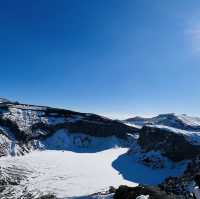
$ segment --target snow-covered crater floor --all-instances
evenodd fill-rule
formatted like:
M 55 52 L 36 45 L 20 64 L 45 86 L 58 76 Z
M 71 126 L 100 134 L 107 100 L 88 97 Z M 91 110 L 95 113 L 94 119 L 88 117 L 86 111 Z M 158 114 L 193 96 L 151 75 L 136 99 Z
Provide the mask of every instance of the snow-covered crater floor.
M 6 167 L 11 167 L 24 169 L 29 171 L 28 179 L 22 182 L 19 186 L 15 187 L 17 195 L 17 192 L 20 196 L 20 192 L 26 188 L 30 193 L 35 193 L 39 192 L 44 194 L 49 193 L 54 193 L 56 196 L 61 198 L 66 197 L 82 196 L 105 190 L 109 188 L 109 186 L 118 186 L 124 184 L 135 186 L 136 184 L 132 182 L 123 179 L 123 177 L 112 166 L 112 162 L 120 155 L 127 152 L 128 148 L 113 148 L 105 151 L 94 153 L 77 153 L 69 151 L 55 151 L 51 150 L 43 151 L 35 151 L 27 155 L 20 157 L 11 157 L 1 158 L 1 166 Z
M 23 195 L 23 191 L 31 193 L 36 197 L 42 194 L 54 193 L 59 198 L 63 198 L 83 196 L 106 190 L 111 186 L 117 187 L 121 185 L 137 186 L 136 181 L 142 183 L 146 182 L 159 183 L 166 177 L 170 175 L 177 175 L 180 173 L 180 169 L 165 169 L 157 170 L 141 165 L 134 161 L 134 158 L 126 154 L 129 148 L 124 148 L 116 147 L 94 153 L 79 153 L 71 151 L 58 151 L 54 150 L 38 151 L 34 151 L 24 156 L 18 157 L 5 157 L 0 159 L 0 165 L 4 168 L 13 168 L 8 171 L 15 173 L 19 171 L 25 171 L 20 174 L 28 176 L 18 185 L 12 187 L 17 197 Z M 122 167 L 121 171 L 112 166 L 119 158 L 119 168 Z M 125 157 L 125 159 L 120 160 L 119 157 Z M 124 179 L 129 179 L 126 175 L 130 176 L 130 181 Z
M 130 146 L 115 137 L 101 138 L 97 138 L 80 134 L 71 134 L 64 130 L 60 130 L 50 137 L 38 143 L 40 145 L 47 150 L 39 151 L 34 151 L 24 156 L 9 156 L 0 158 L 0 169 L 3 169 L 3 179 L 8 173 L 8 176 L 21 176 L 23 180 L 21 181 L 19 185 L 11 185 L 4 191 L 3 196 L 11 190 L 15 197 L 16 198 L 20 198 L 25 193 L 29 193 L 33 194 L 35 198 L 50 193 L 54 194 L 59 198 L 75 197 L 88 195 L 106 190 L 111 186 L 117 187 L 120 185 L 124 185 L 135 186 L 139 183 L 146 184 L 157 184 L 163 181 L 167 177 L 180 175 L 184 170 L 185 165 L 174 165 L 168 160 L 166 160 L 165 167 L 160 169 L 153 169 L 142 164 L 138 159 L 142 154 L 140 152 L 136 153 L 128 152 Z M 146 154 L 146 155 L 160 157 L 158 153 Z

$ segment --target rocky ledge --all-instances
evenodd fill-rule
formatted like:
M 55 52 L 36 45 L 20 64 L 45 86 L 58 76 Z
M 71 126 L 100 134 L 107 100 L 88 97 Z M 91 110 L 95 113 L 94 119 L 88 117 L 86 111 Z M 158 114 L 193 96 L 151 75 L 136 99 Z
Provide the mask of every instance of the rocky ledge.
M 184 160 L 189 160 L 194 158 L 198 155 L 200 154 L 200 146 L 198 143 L 194 143 L 194 141 L 197 141 L 200 137 L 197 132 L 187 132 L 182 130 L 164 127 L 156 126 L 144 126 L 140 131 L 140 136 L 138 140 L 138 143 L 145 152 L 152 151 L 157 151 L 161 152 L 162 155 L 165 156 L 175 162 L 178 162 Z
M 35 140 L 39 140 L 47 138 L 56 132 L 61 129 L 65 130 L 72 134 L 79 133 L 97 137 L 104 137 L 115 136 L 119 138 L 126 139 L 127 134 L 133 134 L 137 132 L 137 129 L 126 125 L 119 121 L 109 119 L 95 114 L 83 113 L 67 110 L 55 108 L 41 106 L 37 106 L 25 104 L 21 104 L 16 102 L 11 102 L 7 100 L 3 100 L 0 104 L 0 156 L 8 155 L 9 154 L 14 155 L 18 155 L 23 154 L 37 147 L 35 144 Z

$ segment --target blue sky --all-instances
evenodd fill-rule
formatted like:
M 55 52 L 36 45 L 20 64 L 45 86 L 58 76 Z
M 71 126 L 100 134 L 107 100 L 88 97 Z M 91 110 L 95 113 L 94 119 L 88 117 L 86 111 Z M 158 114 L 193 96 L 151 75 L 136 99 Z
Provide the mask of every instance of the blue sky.
M 9 0 L 0 2 L 0 65 L 1 73 L 0 84 L 1 96 L 14 100 L 29 103 L 61 107 L 86 112 L 93 112 L 116 118 L 123 118 L 134 115 L 141 115 L 148 116 L 160 113 L 174 112 L 200 116 L 200 1 L 196 0 L 191 1 L 185 0 L 166 1 L 154 0 L 81 0 L 29 0 Z

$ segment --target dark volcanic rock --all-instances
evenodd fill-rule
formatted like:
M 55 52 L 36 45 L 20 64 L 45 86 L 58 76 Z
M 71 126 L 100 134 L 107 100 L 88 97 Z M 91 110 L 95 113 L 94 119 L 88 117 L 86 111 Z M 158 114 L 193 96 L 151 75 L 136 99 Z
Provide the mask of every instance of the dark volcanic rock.
M 128 133 L 132 134 L 137 132 L 138 131 L 133 128 L 125 125 L 116 121 L 106 121 L 98 122 L 86 120 L 80 120 L 75 123 L 67 122 L 59 124 L 54 125 L 41 123 L 34 124 L 31 128 L 31 131 L 44 130 L 42 131 L 47 133 L 38 136 L 41 137 L 47 137 L 55 132 L 60 129 L 65 129 L 69 131 L 71 133 L 78 133 L 82 132 L 82 133 L 96 137 L 104 137 L 115 136 L 119 138 L 125 139 Z M 33 136 L 28 139 L 36 138 L 38 138 Z
M 199 145 L 195 145 L 191 143 L 181 134 L 176 133 L 163 129 L 150 126 L 144 126 L 140 131 L 140 136 L 138 142 L 141 147 L 144 151 L 150 151 L 152 150 L 156 151 L 160 151 L 162 155 L 163 155 L 174 161 L 178 161 L 195 158 L 199 153 L 200 155 L 200 147 Z
M 53 195 L 50 194 L 48 195 L 41 196 L 39 197 L 35 199 L 57 199 L 57 197 Z
M 136 187 L 120 186 L 116 191 L 114 197 L 114 199 L 135 199 L 140 196 L 142 195 L 147 196 L 149 196 L 149 199 L 185 199 L 185 197 L 183 196 L 169 195 L 165 192 L 160 189 L 161 188 L 155 187 L 145 186 L 139 185 L 141 186 Z
M 31 143 L 35 140 L 45 139 L 61 129 L 63 129 L 71 133 L 80 133 L 97 137 L 104 137 L 115 136 L 119 138 L 126 139 L 127 134 L 133 134 L 137 132 L 137 129 L 126 125 L 119 121 L 109 119 L 95 114 L 83 113 L 67 110 L 48 107 L 23 104 L 10 102 L 11 101 L 5 101 L 2 103 L 0 103 L 0 139 L 6 137 L 6 141 L 0 142 L 0 155 L 7 155 L 7 153 L 11 153 L 16 154 L 12 149 L 16 149 L 17 145 L 17 152 L 19 155 L 28 152 L 30 148 L 34 149 L 35 145 L 31 146 Z
M 189 162 L 186 169 L 183 174 L 183 175 L 176 177 L 170 177 L 166 178 L 164 182 L 159 185 L 161 189 L 167 192 L 167 193 L 171 193 L 178 194 L 178 195 L 182 194 L 188 197 L 189 199 L 190 195 L 190 194 L 188 190 L 191 190 L 193 183 L 192 183 L 195 176 L 197 174 L 200 172 L 200 157 L 196 157 L 196 158 L 190 161 Z
M 49 132 L 46 133 L 51 133 L 56 130 L 63 128 L 67 128 L 70 132 L 74 133 L 79 132 L 98 137 L 106 137 L 114 135 L 121 138 L 125 138 L 127 133 L 136 133 L 137 129 L 126 125 L 118 121 L 109 119 L 109 118 L 102 117 L 98 115 L 85 113 L 81 113 L 68 110 L 45 107 L 36 106 L 23 104 L 18 105 L 12 104 L 6 104 L 2 108 L 6 109 L 7 106 L 8 112 L 10 107 L 13 108 L 26 111 L 41 112 L 41 118 L 47 118 L 51 117 L 58 118 L 63 118 L 69 121 L 53 124 L 50 122 L 45 123 L 39 122 L 34 122 L 26 132 L 20 131 L 16 123 L 8 119 L 4 119 L 0 116 L 0 125 L 8 126 L 15 134 L 17 138 L 29 138 L 35 137 L 31 134 L 32 130 L 37 130 L 35 129 L 39 128 Z M 76 121 L 71 121 L 71 120 L 75 118 L 81 118 Z M 20 120 L 17 117 L 16 120 Z M 22 120 L 24 118 L 19 118 Z

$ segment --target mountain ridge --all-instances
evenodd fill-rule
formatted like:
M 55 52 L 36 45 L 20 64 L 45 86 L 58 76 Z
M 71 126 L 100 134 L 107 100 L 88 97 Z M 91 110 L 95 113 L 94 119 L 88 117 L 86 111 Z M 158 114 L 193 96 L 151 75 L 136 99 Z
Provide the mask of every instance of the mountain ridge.
M 195 117 L 189 116 L 185 114 L 168 113 L 166 114 L 160 114 L 157 116 L 149 118 L 145 118 L 137 116 L 132 118 L 127 118 L 129 119 L 124 120 L 125 123 L 132 124 L 140 126 L 149 125 L 163 125 L 180 129 L 185 130 L 189 130 L 200 131 L 200 117 Z
M 82 172 L 86 175 L 92 180 L 91 172 L 84 172 L 92 170 L 96 176 L 95 166 L 97 160 L 101 159 L 101 164 L 105 163 L 104 167 L 113 175 L 110 176 L 118 181 L 116 183 L 111 179 L 104 179 L 114 185 L 125 182 L 137 183 L 146 182 L 151 185 L 161 183 L 165 190 L 169 189 L 168 181 L 163 180 L 171 174 L 172 180 L 176 186 L 177 175 L 180 175 L 180 181 L 184 176 L 184 171 L 187 167 L 187 172 L 191 176 L 195 175 L 188 168 L 189 162 L 196 159 L 200 153 L 200 131 L 198 131 L 198 118 L 185 115 L 169 114 L 162 114 L 156 117 L 150 118 L 145 118 L 137 117 L 134 119 L 127 121 L 114 120 L 91 113 L 84 113 L 52 107 L 24 104 L 7 100 L 3 100 L 0 104 L 0 159 L 2 160 L 0 166 L 0 182 L 3 186 L 3 192 L 0 191 L 0 197 L 5 194 L 18 194 L 18 189 L 24 186 L 23 181 L 27 184 L 23 189 L 28 194 L 27 190 L 32 194 L 32 198 L 37 198 L 36 195 L 41 191 L 37 184 L 37 180 L 41 180 L 41 185 L 55 183 L 53 182 L 61 183 L 62 187 L 62 194 L 69 194 L 65 188 L 63 182 L 68 183 L 69 173 L 65 169 L 68 164 L 69 172 Z M 180 192 L 182 193 L 187 190 L 191 182 L 191 178 L 188 178 Z M 92 194 L 89 191 L 97 191 L 98 186 L 94 186 L 93 183 L 85 186 L 92 189 L 84 194 Z M 59 155 L 59 164 L 56 166 L 63 172 L 55 171 L 54 161 Z M 47 191 L 57 188 L 52 186 L 43 187 L 43 195 Z M 83 168 L 85 163 L 85 169 L 82 171 L 79 167 L 79 157 Z M 46 181 L 40 177 L 40 172 L 46 174 Z M 70 166 L 70 161 L 75 161 L 77 171 L 74 171 L 75 164 Z M 105 175 L 99 166 L 99 170 L 101 177 Z M 32 190 L 32 184 L 37 187 L 37 191 Z M 86 179 L 79 176 L 81 182 Z M 37 167 L 39 172 L 35 171 L 33 167 Z M 51 177 L 48 177 L 48 172 L 52 173 Z M 100 186 L 105 187 L 101 180 Z M 77 182 L 72 178 L 72 184 Z M 78 184 L 84 188 L 85 184 Z M 61 194 L 57 189 L 56 194 Z M 21 197 L 25 193 L 19 193 Z M 49 158 L 45 159 L 47 153 Z M 52 182 L 52 178 L 57 180 Z M 73 190 L 77 188 L 72 186 Z M 66 178 L 62 177 L 66 174 Z

